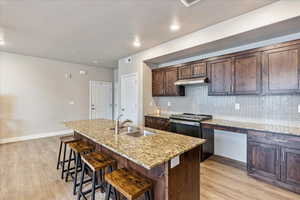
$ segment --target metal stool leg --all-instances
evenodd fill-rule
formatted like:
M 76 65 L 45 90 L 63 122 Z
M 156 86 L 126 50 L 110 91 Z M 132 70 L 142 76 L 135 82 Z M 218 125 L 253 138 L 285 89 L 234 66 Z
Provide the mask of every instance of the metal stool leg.
M 94 200 L 95 200 L 95 191 L 96 177 L 96 173 L 97 172 L 93 171 L 93 173 L 92 177 L 93 175 L 92 180 L 92 194 L 91 199 Z
M 66 146 L 67 148 L 66 144 L 64 144 L 64 148 L 63 157 L 62 166 L 61 179 L 64 179 L 65 163 L 66 153 Z
M 149 191 L 148 190 L 145 194 L 145 200 L 152 200 L 151 192 Z
M 70 171 L 70 167 L 72 155 L 73 150 L 71 148 L 70 150 L 68 163 L 67 172 L 66 176 L 65 181 L 68 182 L 68 179 Z
M 118 192 L 117 191 L 114 187 L 112 188 L 115 199 L 116 200 L 120 199 L 118 197 Z
M 58 158 L 57 163 L 57 167 L 56 167 L 58 171 L 61 161 L 61 156 L 62 146 L 62 142 L 61 140 L 60 144 Z
M 76 153 L 75 162 L 75 173 L 73 181 L 74 186 L 73 187 L 73 195 L 76 195 L 77 179 L 78 167 L 80 160 L 79 162 L 80 156 L 80 154 L 78 153 Z
M 80 185 L 79 188 L 77 200 L 80 200 L 81 199 L 82 191 L 83 184 L 84 180 L 85 168 L 85 163 L 83 162 L 82 170 L 81 175 Z
M 109 200 L 110 198 L 111 190 L 112 186 L 109 184 L 108 184 L 106 189 L 105 200 Z

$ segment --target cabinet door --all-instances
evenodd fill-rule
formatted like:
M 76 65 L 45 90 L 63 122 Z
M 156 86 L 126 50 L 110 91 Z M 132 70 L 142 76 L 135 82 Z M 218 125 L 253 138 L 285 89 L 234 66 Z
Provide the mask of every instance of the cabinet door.
M 194 78 L 198 77 L 202 77 L 207 76 L 207 74 L 206 63 L 195 63 L 197 64 L 193 64 L 191 68 L 192 73 L 192 77 Z
M 292 45 L 294 46 L 285 47 L 267 51 L 264 52 L 264 62 L 263 66 L 264 78 L 264 89 L 267 94 L 285 94 L 298 93 L 300 92 L 299 77 L 300 66 L 299 59 L 300 52 L 299 45 Z
M 275 180 L 280 178 L 280 168 L 279 151 L 277 147 L 277 145 L 252 142 L 248 142 L 247 147 L 247 160 L 248 158 L 247 165 L 249 175 L 262 176 L 271 179 Z
M 179 67 L 179 78 L 180 80 L 185 79 L 190 79 L 192 75 L 191 65 L 190 67 L 190 65 L 186 65 L 186 66 Z
M 153 70 L 152 73 L 152 95 L 155 96 L 163 96 L 165 93 L 164 89 L 165 87 L 165 72 L 162 70 Z
M 234 59 L 234 73 L 233 80 L 234 78 L 233 85 L 233 93 L 236 94 L 260 94 L 261 92 L 261 54 L 259 53 L 254 53 L 236 57 Z
M 295 149 L 282 147 L 281 154 L 282 165 L 281 166 L 281 180 L 286 183 L 295 186 L 293 187 L 298 187 L 298 191 L 300 188 L 300 149 Z
M 168 96 L 180 96 L 180 86 L 176 86 L 174 83 L 178 80 L 178 68 L 170 68 L 172 69 L 167 69 L 165 72 L 165 95 Z
M 231 92 L 232 82 L 232 59 L 220 59 L 222 60 L 217 60 L 209 62 L 208 61 L 209 79 L 210 81 L 208 94 L 211 95 L 226 95 L 230 93 Z

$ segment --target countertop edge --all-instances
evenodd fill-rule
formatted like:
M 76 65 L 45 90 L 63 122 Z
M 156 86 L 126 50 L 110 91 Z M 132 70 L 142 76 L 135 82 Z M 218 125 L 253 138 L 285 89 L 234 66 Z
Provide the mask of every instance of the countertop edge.
M 266 124 L 253 123 L 249 122 L 236 121 L 220 119 L 213 119 L 211 120 L 207 120 L 200 122 L 203 124 L 205 124 L 219 126 L 233 128 L 241 129 L 246 130 L 254 131 L 267 132 L 277 134 L 287 135 L 296 136 L 300 137 L 300 133 L 290 132 L 291 131 L 274 130 L 267 128 L 266 129 L 262 128 L 257 128 L 245 126 L 241 126 L 231 125 L 220 123 L 219 122 L 215 120 L 225 121 L 233 123 L 246 123 L 255 125 L 268 126 L 277 126 L 283 128 L 300 129 L 300 127 L 292 127 L 280 125 Z

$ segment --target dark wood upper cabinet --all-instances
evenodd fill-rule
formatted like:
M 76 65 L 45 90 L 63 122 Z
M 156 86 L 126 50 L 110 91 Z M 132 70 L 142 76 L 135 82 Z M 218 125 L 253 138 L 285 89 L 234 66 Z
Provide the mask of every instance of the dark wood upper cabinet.
M 208 74 L 210 82 L 209 87 L 208 94 L 211 95 L 228 95 L 232 91 L 231 86 L 232 88 L 232 59 L 230 58 L 228 59 L 220 59 L 208 62 L 207 64 L 208 68 Z
M 191 65 L 191 74 L 192 78 L 203 77 L 207 76 L 207 72 L 206 63 L 204 62 L 200 62 L 202 63 L 196 63 Z
M 179 70 L 179 80 L 188 79 L 190 79 L 192 76 L 192 70 L 191 65 L 187 65 L 185 66 L 179 67 L 178 72 Z
M 261 92 L 261 53 L 254 53 L 252 54 L 248 54 L 235 57 L 234 58 L 234 63 L 233 68 L 234 66 L 233 83 L 233 94 L 248 94 L 246 95 L 255 94 L 260 94 Z
M 170 68 L 165 71 L 165 95 L 168 96 L 181 96 L 181 90 L 180 92 L 182 86 L 177 86 L 173 84 L 178 80 L 178 68 Z
M 166 68 L 156 69 L 152 70 L 152 96 L 183 96 L 185 95 L 185 91 L 183 86 L 177 86 L 174 84 L 178 79 L 178 68 L 176 67 L 169 67 L 171 68 Z
M 300 40 L 296 40 L 271 46 L 263 47 L 236 53 L 205 59 L 184 64 L 175 68 L 179 70 L 176 77 L 175 70 L 167 71 L 170 67 L 165 70 L 161 69 L 157 71 L 153 70 L 153 96 L 183 96 L 182 87 L 173 87 L 173 83 L 177 80 L 188 79 L 208 76 L 209 83 L 208 96 L 227 95 L 256 95 L 265 94 L 269 95 L 276 94 L 300 94 Z
M 155 96 L 163 96 L 165 93 L 165 89 L 164 91 L 165 85 L 164 86 L 165 80 L 165 73 L 164 71 L 159 69 L 160 70 L 152 70 L 152 95 Z
M 285 94 L 300 93 L 300 86 L 299 82 L 300 78 L 299 71 L 300 73 L 300 45 L 294 45 L 286 47 L 269 50 L 264 52 L 264 63 L 263 67 L 264 89 L 265 94 Z

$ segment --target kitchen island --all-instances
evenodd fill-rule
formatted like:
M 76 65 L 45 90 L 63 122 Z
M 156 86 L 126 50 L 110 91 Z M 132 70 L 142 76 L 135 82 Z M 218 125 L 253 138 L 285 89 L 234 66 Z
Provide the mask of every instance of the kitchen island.
M 153 189 L 155 200 L 200 200 L 200 147 L 206 140 L 176 134 L 149 128 L 140 127 L 142 133 L 146 133 L 149 135 L 136 137 L 126 134 L 126 130 L 121 130 L 120 134 L 116 135 L 112 129 L 115 125 L 115 122 L 111 120 L 97 119 L 99 120 L 83 120 L 79 121 L 65 122 L 66 126 L 74 131 L 77 136 L 95 145 L 96 150 L 107 154 L 117 160 L 119 169 L 125 167 L 153 180 L 154 187 Z

